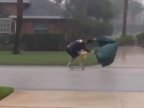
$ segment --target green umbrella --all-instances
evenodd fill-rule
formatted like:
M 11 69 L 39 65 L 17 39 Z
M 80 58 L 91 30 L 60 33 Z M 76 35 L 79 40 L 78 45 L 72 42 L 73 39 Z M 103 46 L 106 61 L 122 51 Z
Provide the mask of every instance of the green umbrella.
M 97 38 L 96 41 L 99 47 L 101 47 L 108 44 L 113 43 L 117 42 L 116 41 L 110 38 L 106 37 L 99 37 L 101 38 Z
M 96 51 L 95 50 L 95 54 L 97 58 L 99 63 L 102 64 L 103 67 L 106 66 L 110 65 L 112 62 L 113 64 L 113 62 L 115 58 L 118 47 L 118 43 L 117 42 L 113 42 L 115 43 L 112 43 L 105 45 L 101 47 Z

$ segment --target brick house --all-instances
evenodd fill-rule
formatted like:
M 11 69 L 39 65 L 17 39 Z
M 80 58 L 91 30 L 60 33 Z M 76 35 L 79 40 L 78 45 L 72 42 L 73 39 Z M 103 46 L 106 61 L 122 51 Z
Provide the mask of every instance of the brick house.
M 64 33 L 66 28 L 66 25 L 68 20 L 65 18 L 64 17 L 64 9 L 61 7 L 53 3 L 48 0 L 23 0 L 24 11 L 23 14 L 23 18 L 22 33 L 35 33 L 39 32 L 46 33 Z M 0 0 L 0 17 L 7 17 L 11 18 L 15 20 L 16 18 L 16 8 L 17 0 Z

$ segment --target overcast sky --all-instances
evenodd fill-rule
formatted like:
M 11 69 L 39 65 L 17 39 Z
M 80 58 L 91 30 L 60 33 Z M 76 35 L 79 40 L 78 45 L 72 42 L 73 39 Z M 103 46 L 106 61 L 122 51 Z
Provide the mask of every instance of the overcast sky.
M 136 0 L 134 1 L 138 1 L 144 4 L 144 0 Z
M 144 0 L 142 0 L 143 5 L 144 4 Z

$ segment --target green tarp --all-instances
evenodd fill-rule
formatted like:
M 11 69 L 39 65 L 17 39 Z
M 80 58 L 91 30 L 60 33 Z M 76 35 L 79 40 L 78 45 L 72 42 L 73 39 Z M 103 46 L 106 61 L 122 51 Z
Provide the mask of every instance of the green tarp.
M 104 38 L 99 38 L 97 41 L 99 46 L 98 50 L 95 51 L 95 54 L 98 60 L 98 61 L 103 67 L 106 66 L 110 65 L 112 62 L 113 64 L 113 62 L 115 58 L 118 47 L 118 42 L 115 41 L 111 39 L 103 37 Z

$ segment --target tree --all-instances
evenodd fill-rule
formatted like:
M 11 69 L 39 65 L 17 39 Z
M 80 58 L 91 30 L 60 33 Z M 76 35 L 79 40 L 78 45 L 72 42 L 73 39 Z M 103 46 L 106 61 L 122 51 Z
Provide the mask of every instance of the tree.
M 131 14 L 136 15 L 141 12 L 142 12 L 144 8 L 143 9 L 143 5 L 139 2 L 134 0 L 129 0 L 128 4 L 129 6 L 129 13 L 133 13 Z M 124 1 L 122 0 L 110 0 L 110 1 L 112 4 L 115 11 L 115 15 L 118 16 L 122 14 L 123 14 L 123 8 L 121 7 L 124 7 Z
M 126 29 L 127 23 L 127 19 L 128 5 L 128 0 L 124 0 L 124 4 L 123 13 L 123 25 L 122 32 L 122 36 L 125 36 L 126 34 Z
M 54 1 L 58 4 L 61 4 L 63 0 L 56 0 Z
M 142 4 L 136 1 L 132 1 L 128 4 L 130 4 L 129 7 L 130 11 L 132 15 L 136 15 L 144 10 L 144 8 Z
M 49 0 L 49 1 L 59 5 L 61 5 L 64 0 Z
M 115 15 L 116 15 L 115 17 L 116 19 L 120 19 L 122 15 L 123 17 L 123 22 L 122 35 L 126 35 L 127 18 L 127 17 L 131 18 L 134 23 L 134 18 L 141 12 L 142 12 L 144 8 L 143 8 L 142 4 L 137 1 L 133 0 L 110 0 L 113 5 L 115 11 Z M 121 8 L 122 7 L 124 8 Z
M 20 47 L 20 40 L 21 28 L 22 24 L 23 10 L 23 0 L 17 0 L 17 13 L 16 26 L 16 33 L 14 39 L 13 53 L 14 54 L 19 54 L 20 52 L 19 45 Z
M 79 28 L 83 27 L 86 31 L 88 33 L 92 33 L 92 31 L 90 30 L 94 29 L 95 33 L 92 34 L 94 34 L 100 31 L 99 27 L 102 27 L 103 33 L 105 33 L 105 30 L 108 29 L 106 28 L 111 26 L 107 26 L 105 25 L 109 25 L 111 20 L 113 17 L 113 9 L 110 1 L 108 0 L 90 0 L 92 1 L 88 0 L 66 0 L 65 6 L 66 10 L 66 15 L 73 18 L 79 22 L 82 26 Z M 101 33 L 100 35 L 102 35 Z
M 133 24 L 137 24 L 135 23 L 135 19 L 139 14 L 140 16 L 140 14 L 144 9 L 143 5 L 138 2 L 134 1 L 132 3 L 132 0 L 129 6 L 129 8 L 130 12 L 129 10 L 131 21 Z

